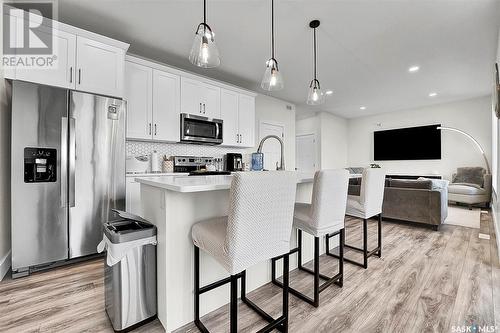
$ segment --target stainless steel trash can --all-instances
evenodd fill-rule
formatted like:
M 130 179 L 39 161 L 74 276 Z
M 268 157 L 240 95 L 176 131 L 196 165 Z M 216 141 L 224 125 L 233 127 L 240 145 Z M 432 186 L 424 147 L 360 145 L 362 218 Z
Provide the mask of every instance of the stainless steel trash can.
M 115 331 L 120 331 L 138 326 L 156 317 L 157 311 L 156 276 L 156 246 L 152 244 L 147 244 L 127 249 L 126 254 L 119 262 L 111 266 L 105 263 L 105 308 Z M 147 238 L 156 237 L 156 227 L 137 216 L 121 214 L 125 212 L 118 212 L 120 216 L 127 216 L 124 220 L 104 223 L 104 233 L 112 244 L 122 244 L 127 248 L 127 242 L 133 242 Z

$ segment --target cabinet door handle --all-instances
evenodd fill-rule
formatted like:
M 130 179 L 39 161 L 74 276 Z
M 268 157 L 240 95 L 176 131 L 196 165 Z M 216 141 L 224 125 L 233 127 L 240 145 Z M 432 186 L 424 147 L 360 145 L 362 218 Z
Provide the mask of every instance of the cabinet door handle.
M 237 143 L 239 143 L 239 134 L 236 134 Z
M 72 83 L 73 79 L 73 68 L 71 65 L 70 70 L 70 83 Z
M 78 73 L 79 77 L 78 80 L 78 84 L 81 84 L 81 69 L 78 70 L 79 75 Z
M 240 142 L 238 143 L 242 143 L 242 135 L 240 133 Z
M 153 124 L 149 123 L 149 135 L 153 134 L 152 133 L 152 125 Z
M 202 112 L 202 103 L 199 103 L 199 111 L 201 115 Z
M 156 137 L 157 133 L 157 124 L 154 124 L 154 134 Z
M 204 102 L 203 104 L 203 114 L 207 113 L 206 112 L 206 107 Z

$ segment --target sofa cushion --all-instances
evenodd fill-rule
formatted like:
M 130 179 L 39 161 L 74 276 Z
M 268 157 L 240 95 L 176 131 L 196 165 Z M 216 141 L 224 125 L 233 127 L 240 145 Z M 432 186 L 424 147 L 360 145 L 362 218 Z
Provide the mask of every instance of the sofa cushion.
M 446 190 L 450 182 L 448 180 L 440 179 L 432 179 L 423 177 L 419 177 L 418 180 L 427 180 L 431 181 L 432 185 L 432 190 Z
M 469 183 L 476 184 L 482 187 L 484 182 L 484 175 L 486 172 L 484 168 L 480 167 L 462 167 L 457 169 L 457 172 L 452 179 L 452 183 Z
M 465 184 L 455 184 L 453 183 L 448 186 L 448 191 L 449 193 L 466 195 L 482 195 L 487 194 L 487 191 L 483 188 L 478 188 L 477 186 L 473 186 Z
M 432 190 L 432 182 L 429 180 L 407 180 L 395 179 L 391 179 L 390 183 L 390 187 L 401 188 L 422 189 Z

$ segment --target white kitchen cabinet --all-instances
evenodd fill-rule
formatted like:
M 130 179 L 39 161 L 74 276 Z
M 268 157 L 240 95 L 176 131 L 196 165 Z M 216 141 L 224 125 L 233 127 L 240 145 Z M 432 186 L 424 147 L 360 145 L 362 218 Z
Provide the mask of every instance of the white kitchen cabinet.
M 37 69 L 33 68 L 24 69 L 20 68 L 16 69 L 16 79 L 41 84 L 66 88 L 71 89 L 75 89 L 75 72 L 76 50 L 76 35 L 52 28 L 41 26 L 36 32 L 40 34 L 44 33 L 53 38 L 53 47 L 52 66 L 50 67 Z
M 221 118 L 223 121 L 223 145 L 230 146 L 239 146 L 239 121 L 238 116 L 239 94 L 233 91 L 225 89 L 221 89 Z
M 231 90 L 223 89 L 221 91 L 221 117 L 224 121 L 223 126 L 223 146 L 248 147 L 254 147 L 255 143 L 255 101 L 253 96 L 242 94 Z
M 239 122 L 240 146 L 245 147 L 255 147 L 255 98 L 252 96 L 241 94 L 239 94 L 239 99 L 238 116 Z
M 140 183 L 135 182 L 135 177 L 126 177 L 126 211 L 133 214 L 137 215 L 142 216 L 141 198 Z
M 156 140 L 177 142 L 180 138 L 180 99 L 179 95 L 180 83 L 180 77 L 177 75 L 158 70 L 154 70 L 153 75 L 153 139 Z
M 127 61 L 125 65 L 125 98 L 127 102 L 127 138 L 138 139 L 151 139 L 153 134 L 152 130 L 153 122 L 153 69 L 149 67 Z
M 220 118 L 221 113 L 220 108 L 220 96 L 221 90 L 219 87 L 212 85 L 203 83 L 201 87 L 201 92 L 203 107 L 203 115 L 210 118 Z
M 214 85 L 209 84 L 190 78 L 182 77 L 181 82 L 181 112 L 190 114 L 203 116 L 211 118 L 220 118 L 220 95 L 221 89 Z
M 71 89 L 76 89 L 81 91 L 116 97 L 122 97 L 124 88 L 124 73 L 125 53 L 130 45 L 119 41 L 52 20 L 50 26 L 40 25 L 41 17 L 33 13 L 28 14 L 16 9 L 6 11 L 9 15 L 4 14 L 4 19 L 10 19 L 10 26 L 14 28 L 9 37 L 15 41 L 16 47 L 22 47 L 27 41 L 24 37 L 23 26 L 37 26 L 37 34 L 46 34 L 49 38 L 53 36 L 53 48 L 51 54 L 43 56 L 46 65 L 38 69 L 32 66 L 25 70 L 21 65 L 6 69 L 6 78 Z M 21 59 L 27 58 L 21 55 Z
M 124 50 L 98 41 L 79 36 L 77 38 L 77 62 L 76 89 L 89 92 L 118 97 L 123 95 L 125 52 Z

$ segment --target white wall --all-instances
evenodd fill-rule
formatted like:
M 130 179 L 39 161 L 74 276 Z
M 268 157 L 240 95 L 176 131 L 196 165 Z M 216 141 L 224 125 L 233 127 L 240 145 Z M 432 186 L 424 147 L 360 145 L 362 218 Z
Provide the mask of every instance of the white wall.
M 256 144 L 255 148 L 247 150 L 248 155 L 257 150 L 260 136 L 259 132 L 260 122 L 266 122 L 280 124 L 285 126 L 284 141 L 285 166 L 287 170 L 295 170 L 295 135 L 296 131 L 295 112 L 295 106 L 288 102 L 264 95 L 259 94 L 256 98 L 255 102 L 256 112 Z M 290 111 L 287 106 L 292 109 Z
M 297 131 L 296 135 L 312 134 L 316 134 L 318 164 L 320 169 L 325 169 L 345 168 L 347 165 L 347 152 L 348 146 L 347 142 L 348 132 L 348 123 L 346 119 L 326 112 L 320 112 L 311 117 L 298 120 L 296 125 Z
M 422 108 L 351 119 L 348 122 L 348 162 L 350 167 L 365 166 L 373 162 L 373 132 L 377 130 L 390 129 L 423 125 L 440 124 L 460 129 L 468 133 L 478 140 L 486 152 L 491 163 L 491 139 L 492 135 L 491 116 L 491 100 L 490 96 Z M 460 134 L 451 132 L 442 132 L 442 160 L 404 161 L 379 161 L 375 162 L 387 169 L 388 173 L 403 174 L 438 174 L 443 175 L 445 179 L 449 179 L 457 167 L 468 166 L 485 166 L 482 156 L 472 142 Z
M 10 266 L 10 247 L 11 243 L 10 238 L 10 154 L 10 127 L 11 119 L 9 89 L 4 78 L 3 71 L 0 67 L 0 156 L 2 156 L 2 160 L 0 164 L 0 281 Z M 3 41 L 0 33 L 0 50 L 2 49 Z M 3 16 L 0 8 L 0 21 Z

